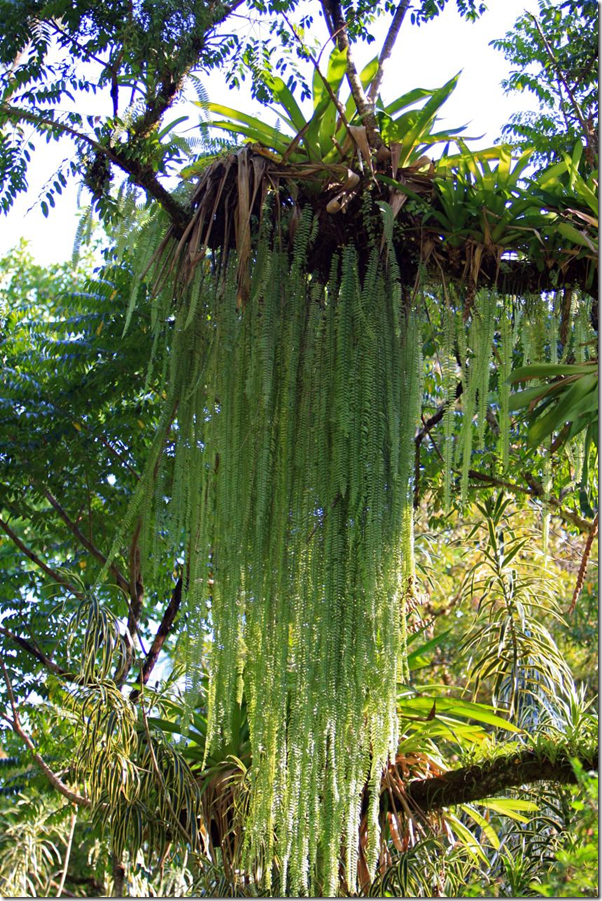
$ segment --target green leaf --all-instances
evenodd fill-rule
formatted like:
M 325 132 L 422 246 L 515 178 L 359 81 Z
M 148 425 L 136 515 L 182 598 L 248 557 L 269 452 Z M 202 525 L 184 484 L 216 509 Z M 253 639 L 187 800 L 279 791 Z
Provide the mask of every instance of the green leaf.
M 147 719 L 149 724 L 160 729 L 165 732 L 169 732 L 173 734 L 181 735 L 181 726 L 173 722 L 162 718 L 154 717 L 148 717 Z
M 439 634 L 426 642 L 409 654 L 408 655 L 408 665 L 416 658 L 422 656 L 433 648 L 438 646 L 441 642 L 451 631 L 451 629 L 449 629 L 444 632 Z
M 529 537 L 516 542 L 512 547 L 508 553 L 504 556 L 503 563 L 504 566 L 508 566 L 523 547 L 531 541 L 531 537 Z
M 401 716 L 405 713 L 426 717 L 430 712 L 435 701 L 437 705 L 438 715 L 444 713 L 448 715 L 471 719 L 509 731 L 520 733 L 521 729 L 493 712 L 491 706 L 463 700 L 437 697 L 422 696 L 409 699 L 405 698 L 400 702 Z
M 334 136 L 338 111 L 321 77 L 315 70 L 313 81 L 314 113 L 309 121 L 303 141 L 303 145 L 310 159 L 320 159 L 327 154 L 332 147 L 331 137 Z M 347 52 L 334 49 L 330 57 L 326 79 L 334 96 L 338 96 L 339 90 L 346 71 L 347 59 Z
M 424 205 L 427 203 L 424 197 L 418 194 L 404 183 L 390 177 L 379 174 L 377 174 L 376 178 L 383 183 L 387 184 L 411 198 Z
M 301 131 L 306 126 L 306 121 L 300 108 L 292 93 L 281 77 L 266 77 L 266 82 L 273 92 L 280 105 L 284 108 L 297 131 Z
M 330 56 L 327 72 L 325 77 L 333 93 L 337 95 L 346 72 L 347 60 L 347 49 L 341 50 L 334 48 Z M 322 78 L 317 69 L 314 70 L 312 89 L 314 109 L 316 112 L 326 104 L 332 102 L 330 95 Z
M 159 132 L 157 136 L 160 141 L 163 138 L 178 125 L 183 122 L 187 121 L 189 117 L 185 115 L 178 118 L 167 125 Z
M 528 823 L 529 819 L 521 815 L 518 811 L 537 812 L 539 809 L 538 805 L 532 802 L 520 799 L 508 798 L 489 798 L 478 801 L 479 806 L 495 811 L 497 813 L 508 817 L 519 822 Z
M 597 373 L 584 376 L 574 383 L 571 388 L 557 404 L 533 424 L 528 431 L 528 443 L 532 446 L 539 444 L 545 437 L 561 427 L 566 422 L 572 421 L 574 417 L 573 409 L 585 394 L 593 390 L 597 392 L 598 378 Z
M 406 166 L 410 158 L 411 152 L 421 140 L 423 135 L 427 134 L 440 108 L 456 87 L 460 72 L 442 87 L 434 92 L 429 100 L 418 113 L 414 124 L 404 136 L 401 142 L 401 148 L 399 166 Z
M 513 383 L 528 380 L 532 378 L 550 378 L 562 375 L 574 375 L 587 374 L 592 372 L 592 366 L 598 366 L 592 363 L 586 364 L 566 364 L 540 363 L 525 366 L 514 370 L 508 380 L 509 383 Z
M 597 248 L 595 243 L 590 239 L 586 233 L 579 230 L 568 222 L 557 222 L 556 227 L 558 232 L 573 243 L 586 247 L 594 253 L 597 253 Z
M 388 244 L 391 244 L 393 238 L 394 220 L 395 218 L 393 210 L 389 203 L 382 201 L 377 201 L 377 204 L 382 214 L 384 235 Z
M 285 151 L 290 141 L 276 129 L 256 118 L 234 109 L 218 104 L 213 103 L 203 104 L 195 101 L 195 105 L 202 106 L 208 110 L 228 117 L 228 121 L 212 121 L 211 126 L 244 134 L 251 139 L 263 144 L 268 147 L 273 147 L 281 152 Z M 240 122 L 238 126 L 233 125 Z
M 432 89 L 416 88 L 396 98 L 396 100 L 384 107 L 384 112 L 390 116 L 392 116 L 396 113 L 401 111 L 414 104 L 424 97 L 432 96 L 437 89 Z
M 529 406 L 533 403 L 548 398 L 553 394 L 563 390 L 564 386 L 562 380 L 548 385 L 542 385 L 522 390 L 511 395 L 509 402 L 509 410 L 514 411 Z M 554 399 L 550 398 L 550 402 Z
M 500 848 L 500 841 L 497 834 L 489 822 L 469 804 L 462 804 L 461 809 L 467 813 L 482 830 L 489 840 L 491 845 L 498 851 Z
M 468 852 L 475 861 L 479 859 L 488 867 L 489 861 L 477 839 L 464 824 L 462 824 L 458 818 L 452 814 L 446 813 L 445 818 L 451 825 L 453 830 L 457 833 L 462 844 L 464 844 Z

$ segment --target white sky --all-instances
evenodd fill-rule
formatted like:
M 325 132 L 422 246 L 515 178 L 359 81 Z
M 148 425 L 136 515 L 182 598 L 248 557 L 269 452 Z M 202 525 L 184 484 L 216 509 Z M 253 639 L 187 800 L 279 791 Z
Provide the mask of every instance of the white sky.
M 489 0 L 487 11 L 477 23 L 465 22 L 457 12 L 454 0 L 450 0 L 444 11 L 435 20 L 418 28 L 410 24 L 409 17 L 404 22 L 381 94 L 386 103 L 415 87 L 435 88 L 441 86 L 461 69 L 462 73 L 456 90 L 443 107 L 439 128 L 452 127 L 468 124 L 467 136 L 484 136 L 471 147 L 490 146 L 515 110 L 536 108 L 533 95 L 504 95 L 499 83 L 508 73 L 508 66 L 502 53 L 489 46 L 489 42 L 506 34 L 525 10 L 537 12 L 537 0 Z M 46 145 L 37 138 L 35 156 L 29 172 L 29 193 L 18 200 L 7 217 L 0 218 L 0 255 L 4 254 L 23 237 L 28 237 L 32 251 L 38 262 L 45 265 L 70 259 L 77 222 L 77 187 L 71 182 L 47 220 L 43 218 L 37 197 L 70 150 L 68 142 Z M 214 73 L 201 79 L 212 101 L 241 109 L 253 115 L 266 114 L 251 98 L 248 90 L 230 91 L 220 73 Z M 375 27 L 376 43 L 355 48 L 356 63 L 361 67 L 376 55 L 390 18 L 386 16 Z M 82 191 L 82 204 L 88 203 L 87 191 Z M 191 122 L 196 121 L 196 111 L 192 112 Z

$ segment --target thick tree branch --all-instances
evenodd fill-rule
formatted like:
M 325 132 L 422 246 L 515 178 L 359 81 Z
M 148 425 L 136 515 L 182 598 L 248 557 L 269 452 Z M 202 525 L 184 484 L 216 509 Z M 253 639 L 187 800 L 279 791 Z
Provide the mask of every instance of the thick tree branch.
M 134 642 L 137 636 L 142 653 L 146 656 L 146 651 L 140 634 L 139 623 L 143 607 L 144 595 L 144 589 L 142 581 L 141 560 L 139 545 L 139 539 L 142 526 L 142 520 L 138 518 L 131 541 L 129 555 L 128 611 L 127 630 L 126 637 L 128 641 L 127 646 L 127 657 L 125 666 L 121 670 L 118 684 L 119 688 L 124 684 L 129 674 L 133 661 Z
M 387 63 L 391 56 L 402 24 L 410 4 L 410 0 L 401 0 L 396 9 L 379 57 L 377 72 L 369 88 L 367 96 L 374 109 L 374 107 L 384 76 Z
M 0 527 L 5 533 L 22 552 L 29 559 L 39 568 L 54 581 L 63 586 L 78 598 L 82 597 L 81 592 L 67 580 L 48 566 L 20 540 L 4 520 L 0 519 Z
M 141 674 L 141 681 L 142 685 L 146 685 L 165 642 L 170 633 L 177 614 L 181 604 L 182 596 L 182 578 L 179 578 L 173 590 L 170 601 L 164 613 L 159 627 L 149 650 L 142 665 Z M 134 688 L 130 695 L 130 700 L 134 703 L 137 701 L 140 694 L 140 688 Z
M 112 868 L 113 888 L 112 897 L 117 898 L 123 898 L 124 896 L 123 890 L 125 879 L 125 869 L 122 861 L 113 853 L 111 857 L 112 863 Z
M 47 489 L 43 489 L 43 494 L 83 547 L 100 562 L 104 565 L 107 559 L 105 555 L 83 534 L 77 525 L 70 517 L 55 497 Z M 110 568 L 116 579 L 118 585 L 127 596 L 129 590 L 129 584 L 127 580 L 120 571 L 114 562 Z
M 54 788 L 71 802 L 81 807 L 92 808 L 92 802 L 87 798 L 71 790 L 50 768 L 36 750 L 34 744 L 22 727 L 11 682 L 3 660 L 0 657 L 0 665 L 2 669 L 12 711 L 12 719 L 4 715 L 2 717 L 31 752 L 33 758 Z
M 243 4 L 244 0 L 235 0 L 230 5 L 224 5 L 217 3 L 207 5 L 213 6 L 213 10 L 219 10 L 214 16 L 212 23 L 202 34 L 189 33 L 185 46 L 177 47 L 179 66 L 172 71 L 166 71 L 156 90 L 155 96 L 147 102 L 145 111 L 133 125 L 133 134 L 138 138 L 147 136 L 156 128 L 164 114 L 173 104 L 184 84 L 186 78 L 198 63 L 203 50 L 206 46 L 209 34 L 219 25 L 223 23 L 237 8 Z
M 407 797 L 424 813 L 437 809 L 494 797 L 512 788 L 540 781 L 547 781 L 564 784 L 576 783 L 577 780 L 568 755 L 560 755 L 554 760 L 529 749 L 488 762 L 450 771 L 441 776 L 410 782 L 407 786 Z M 598 760 L 597 753 L 580 759 L 581 764 L 588 770 L 598 770 Z

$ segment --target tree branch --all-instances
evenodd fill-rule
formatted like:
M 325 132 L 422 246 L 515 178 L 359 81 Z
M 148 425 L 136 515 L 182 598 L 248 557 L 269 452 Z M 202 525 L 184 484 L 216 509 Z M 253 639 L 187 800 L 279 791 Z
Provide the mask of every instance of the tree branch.
M 0 624 L 0 635 L 3 635 L 37 660 L 47 669 L 54 674 L 69 679 L 73 678 L 70 674 L 44 654 L 35 644 L 15 634 L 5 627 Z
M 134 156 L 130 157 L 115 148 L 111 148 L 99 142 L 69 125 L 37 115 L 26 110 L 2 103 L 0 109 L 4 114 L 13 119 L 26 121 L 41 129 L 56 130 L 86 144 L 125 172 L 138 186 L 142 188 L 160 204 L 168 215 L 178 236 L 182 234 L 189 220 L 189 211 L 178 202 L 160 183 L 150 165 L 142 165 Z
M 429 434 L 431 429 L 442 420 L 446 410 L 450 405 L 454 405 L 456 401 L 460 398 L 463 392 L 463 387 L 462 382 L 458 382 L 455 391 L 454 399 L 446 401 L 438 406 L 435 413 L 427 420 L 423 420 L 423 427 L 416 433 L 415 440 L 416 445 L 420 445 L 424 438 Z
M 573 613 L 582 590 L 585 579 L 590 554 L 594 539 L 598 531 L 598 513 L 596 513 L 592 526 L 587 539 L 579 570 L 576 584 L 570 606 L 567 612 L 569 614 Z
M 62 871 L 59 884 L 57 888 L 57 892 L 56 897 L 59 898 L 62 896 L 65 884 L 71 853 L 77 817 L 77 813 L 74 811 L 71 817 L 70 829 L 65 854 Z
M 374 111 L 374 106 L 367 97 L 354 61 L 352 51 L 347 32 L 347 26 L 339 0 L 321 0 L 322 6 L 327 27 L 333 27 L 331 37 L 336 39 L 339 50 L 347 52 L 347 60 L 346 75 L 357 110 L 366 129 L 366 133 L 370 146 L 375 149 L 381 147 L 383 143 Z
M 26 556 L 47 575 L 56 582 L 62 585 L 78 598 L 82 597 L 81 592 L 67 580 L 61 576 L 47 565 L 21 541 L 4 520 L 0 519 L 0 527 L 5 533 L 22 552 Z
M 332 86 L 320 68 L 319 61 L 302 40 L 295 28 L 284 11 L 281 14 L 291 30 L 291 32 L 303 49 L 314 67 L 317 74 L 322 81 L 326 90 L 338 113 L 341 121 L 352 138 L 352 134 L 349 130 L 349 124 L 346 115 L 344 106 L 333 90 Z M 307 124 L 295 137 L 286 152 L 285 157 L 289 155 L 300 140 L 307 128 Z
M 523 472 L 522 476 L 527 483 L 529 488 L 518 484 L 470 469 L 469 477 L 474 480 L 490 486 L 503 488 L 516 495 L 524 495 L 529 497 L 543 499 L 545 493 L 542 485 L 529 473 Z M 432 428 L 442 419 L 446 409 L 452 401 L 448 401 L 439 405 L 435 413 L 427 420 L 423 420 L 423 426 L 417 433 L 415 437 L 416 454 L 415 465 L 414 506 L 418 507 L 419 495 L 420 450 L 422 441 L 428 434 L 438 454 L 441 455 L 430 433 Z M 550 497 L 545 500 L 549 506 L 553 507 L 556 515 L 564 521 L 576 527 L 582 532 L 590 534 L 597 529 L 596 519 L 592 523 L 573 511 L 565 508 L 557 498 Z M 462 384 L 458 382 L 453 403 L 462 395 Z
M 414 491 L 413 505 L 416 510 L 418 508 L 420 499 L 420 470 L 421 464 L 420 460 L 421 446 L 422 442 L 427 435 L 430 437 L 434 447 L 439 455 L 441 455 L 430 433 L 431 428 L 432 428 L 441 421 L 447 408 L 454 405 L 463 392 L 463 386 L 462 382 L 458 382 L 453 400 L 447 400 L 438 406 L 435 413 L 427 420 L 422 419 L 423 424 L 422 428 L 418 431 L 415 437 Z
M 50 768 L 36 750 L 34 744 L 22 727 L 20 720 L 13 690 L 4 662 L 0 657 L 0 665 L 2 669 L 12 711 L 12 720 L 3 714 L 2 717 L 10 726 L 15 733 L 24 743 L 31 752 L 34 759 L 53 787 L 71 802 L 79 806 L 90 808 L 94 805 L 89 799 L 71 790 Z
M 379 57 L 377 72 L 369 88 L 367 96 L 374 109 L 374 107 L 383 79 L 385 72 L 386 65 L 391 56 L 402 24 L 406 13 L 409 7 L 410 0 L 401 0 L 396 9 Z
M 124 898 L 123 891 L 125 877 L 125 869 L 122 861 L 121 861 L 114 852 L 111 856 L 113 885 L 112 897 L 117 898 Z
M 542 42 L 545 50 L 550 59 L 555 70 L 566 91 L 574 111 L 583 131 L 589 153 L 591 166 L 593 165 L 597 151 L 595 139 L 589 126 L 584 117 L 580 107 L 570 86 L 567 81 L 564 73 L 560 66 L 552 49 L 536 17 L 532 13 L 528 13 L 534 24 Z
M 522 473 L 523 477 L 530 487 L 526 488 L 518 484 L 497 478 L 471 469 L 468 476 L 472 479 L 496 487 L 504 488 L 512 493 L 537 498 L 543 498 L 544 492 L 543 487 L 530 473 Z M 576 513 L 563 507 L 560 501 L 553 497 L 546 499 L 546 503 L 553 507 L 560 518 L 578 528 L 581 532 L 590 533 L 594 527 L 594 523 L 582 517 Z
M 86 550 L 104 565 L 107 559 L 105 555 L 81 532 L 76 523 L 70 517 L 58 501 L 49 490 L 43 488 L 43 494 L 68 527 L 72 533 Z M 121 590 L 127 595 L 129 590 L 129 584 L 127 580 L 120 571 L 114 562 L 110 568 Z
M 183 583 L 181 576 L 174 587 L 170 601 L 165 611 L 154 639 L 143 663 L 141 671 L 141 682 L 143 686 L 147 684 L 163 646 L 170 632 L 181 604 Z M 133 688 L 129 699 L 135 704 L 140 694 L 140 688 Z
M 79 685 L 85 685 L 89 683 L 79 675 L 70 672 L 66 670 L 41 651 L 35 642 L 26 639 L 17 635 L 4 626 L 0 625 L 0 635 L 3 635 L 33 657 L 47 669 L 57 676 L 66 681 L 75 683 Z
M 133 652 L 135 639 L 137 638 L 142 652 L 146 657 L 146 652 L 139 629 L 139 624 L 143 606 L 144 594 L 144 589 L 142 581 L 141 564 L 139 545 L 139 539 L 143 521 L 139 517 L 136 524 L 130 545 L 129 556 L 128 614 L 126 639 L 128 639 L 126 663 L 121 670 L 118 684 L 118 688 L 124 684 L 129 674 L 133 660 Z
M 568 754 L 559 755 L 556 759 L 545 757 L 532 750 L 526 750 L 488 762 L 450 771 L 441 776 L 413 781 L 407 785 L 407 797 L 424 813 L 437 809 L 494 797 L 508 789 L 540 781 L 547 781 L 565 784 L 577 783 L 576 777 Z M 597 752 L 579 759 L 587 770 L 598 770 Z

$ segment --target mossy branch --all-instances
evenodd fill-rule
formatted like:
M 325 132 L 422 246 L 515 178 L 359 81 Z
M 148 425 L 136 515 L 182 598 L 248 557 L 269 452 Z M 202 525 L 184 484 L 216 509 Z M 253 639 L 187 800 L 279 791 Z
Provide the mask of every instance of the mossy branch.
M 441 776 L 410 782 L 407 788 L 408 798 L 424 813 L 437 809 L 499 796 L 509 789 L 541 781 L 547 781 L 562 784 L 578 783 L 569 755 L 563 752 L 557 755 L 547 755 L 529 749 L 490 761 L 472 765 L 448 772 Z M 579 762 L 588 770 L 598 770 L 598 749 L 579 757 Z

